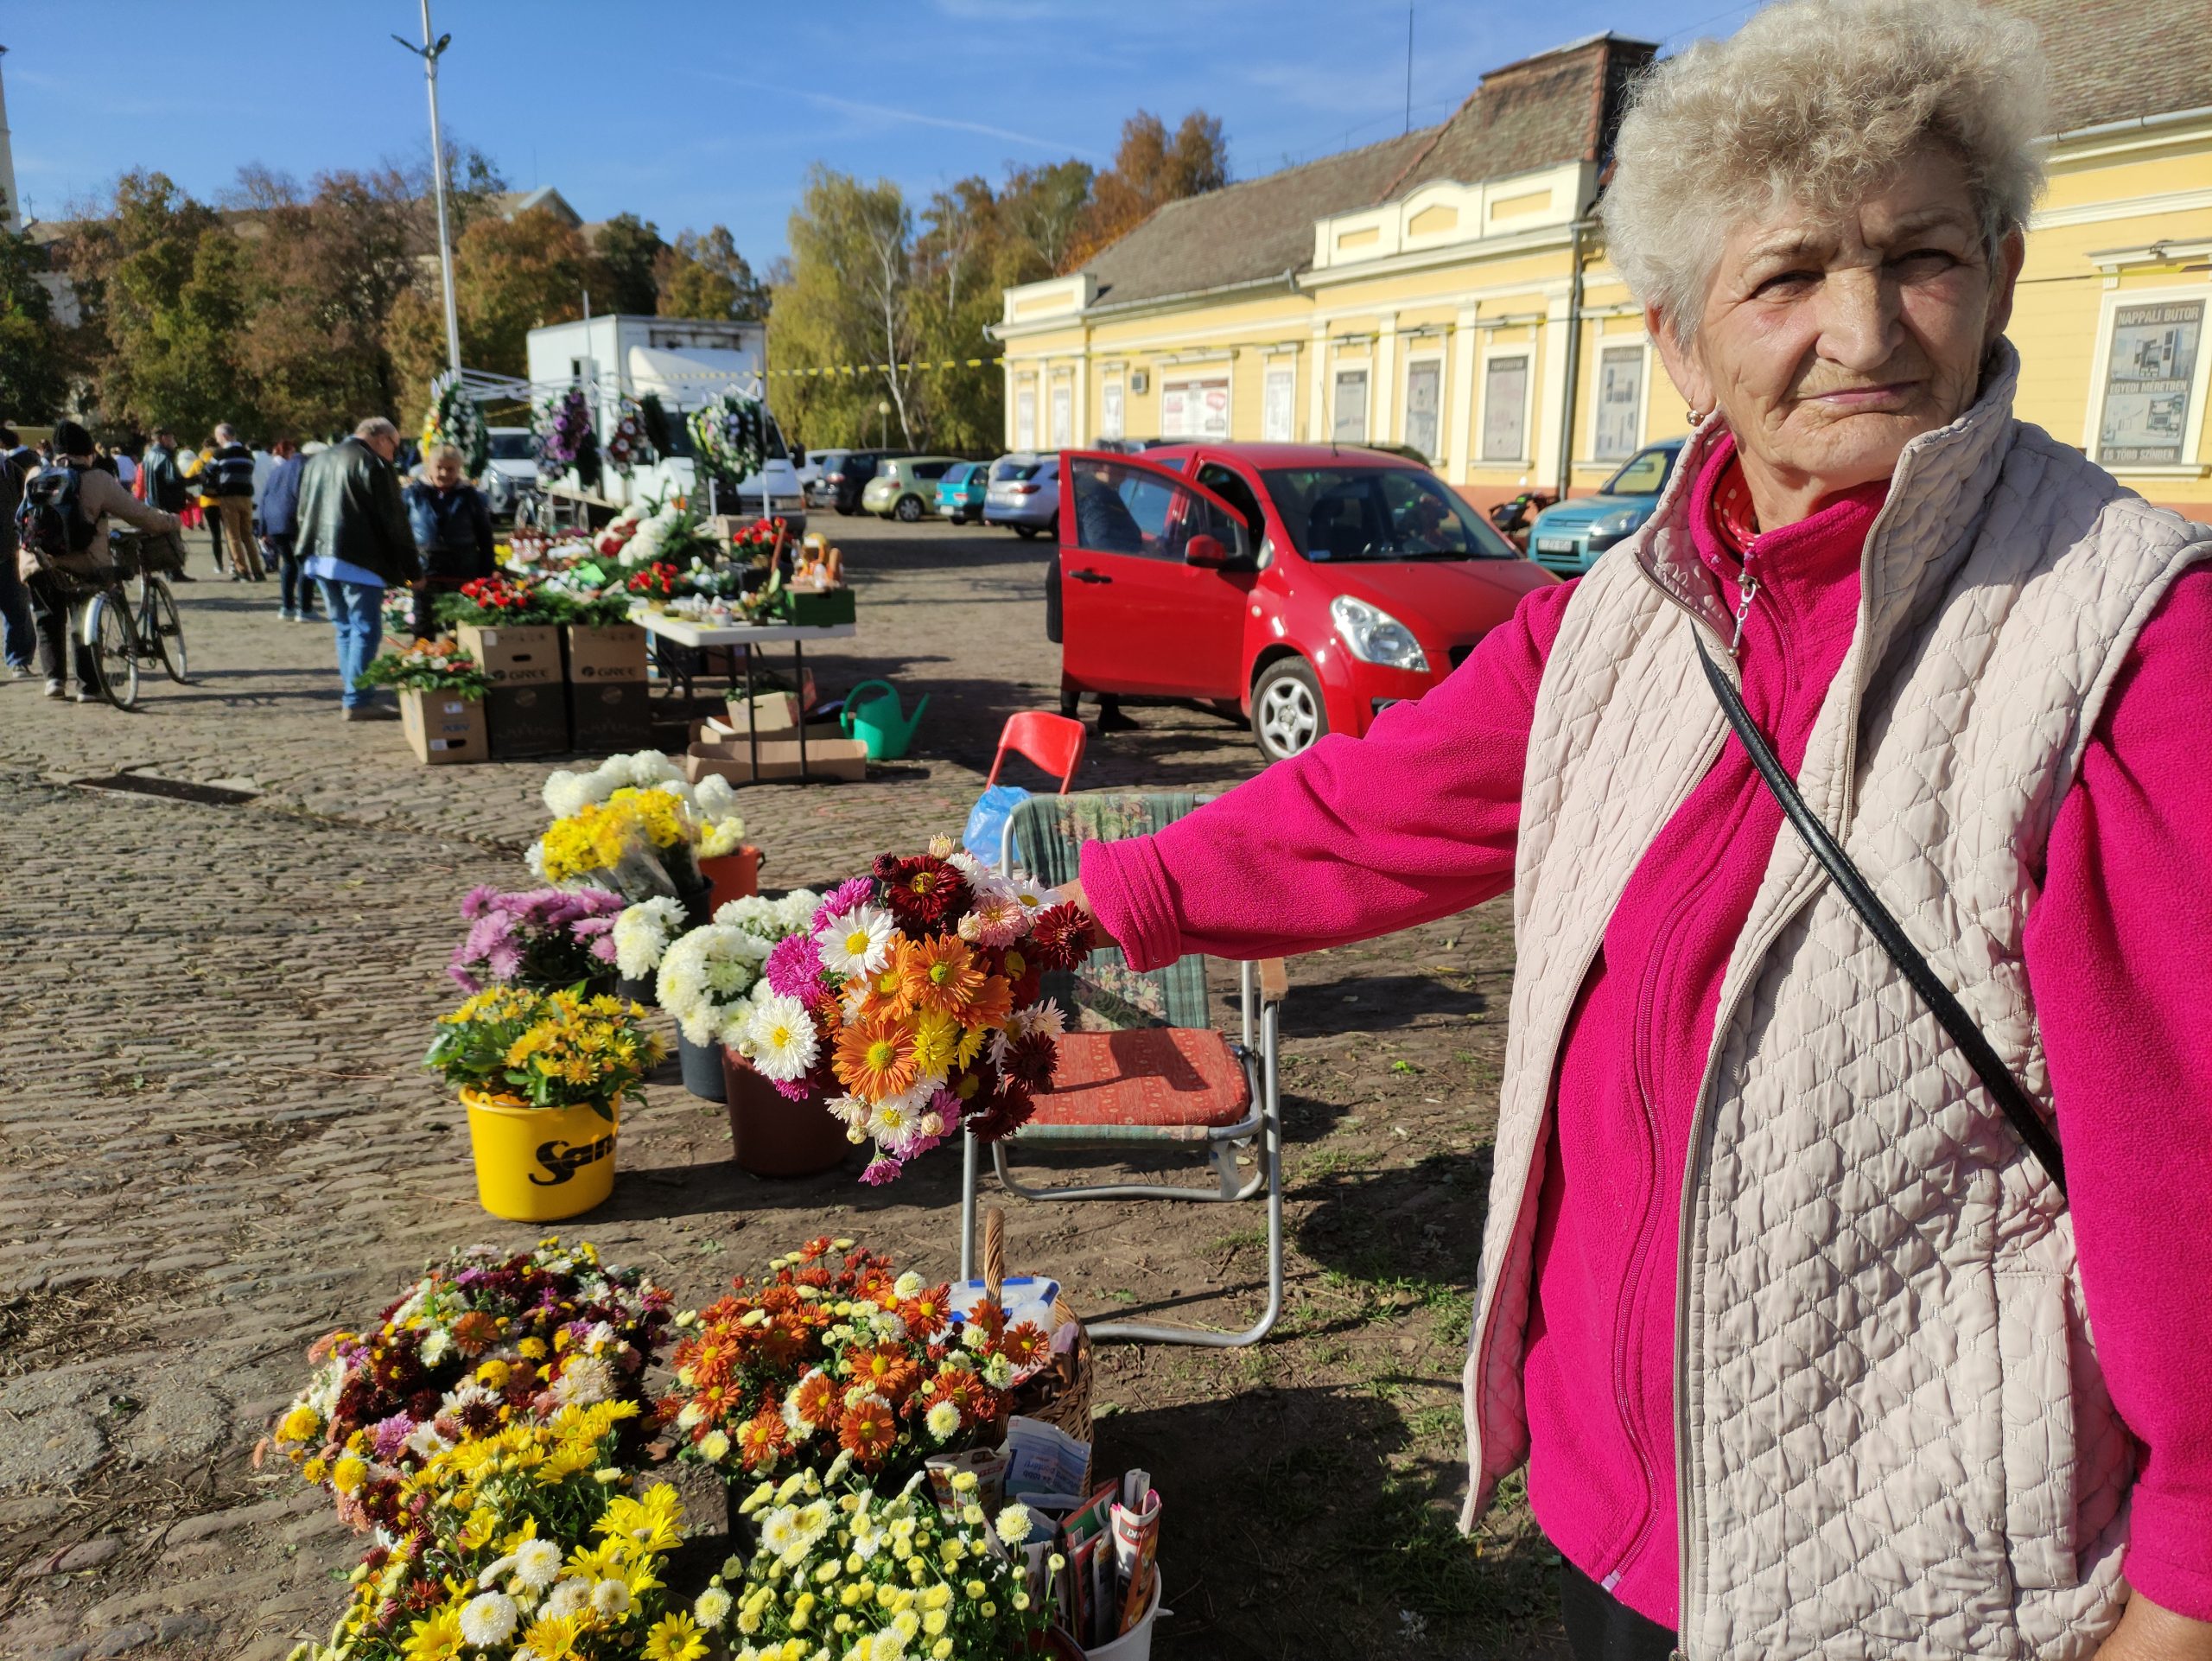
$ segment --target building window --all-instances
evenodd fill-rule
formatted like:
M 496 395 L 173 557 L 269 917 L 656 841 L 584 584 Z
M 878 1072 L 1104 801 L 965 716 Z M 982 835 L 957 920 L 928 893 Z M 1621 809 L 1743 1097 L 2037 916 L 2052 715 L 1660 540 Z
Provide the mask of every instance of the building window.
M 1441 359 L 1431 358 L 1409 360 L 1407 371 L 1404 441 L 1433 462 L 1439 458 Z
M 1225 441 L 1230 437 L 1230 382 L 1225 377 L 1161 381 L 1160 390 L 1160 436 L 1164 438 Z
M 1033 449 L 1036 442 L 1036 398 L 1033 382 L 1024 380 L 1017 384 L 1014 414 L 1014 449 L 1025 451 Z
M 1491 358 L 1485 366 L 1481 458 L 1485 462 L 1514 462 L 1525 459 L 1529 360 L 1525 353 Z
M 1102 386 L 1101 436 L 1109 438 L 1119 438 L 1124 436 L 1124 389 L 1122 380 L 1110 378 Z
M 2099 435 L 2098 460 L 2107 466 L 2180 465 L 2184 461 L 2191 391 L 2202 347 L 2206 302 L 2194 301 L 2120 306 L 2114 311 Z
M 1287 365 L 1268 368 L 1263 380 L 1262 440 L 1268 442 L 1291 442 L 1294 436 L 1295 370 Z
M 1341 443 L 1363 443 L 1367 438 L 1369 371 L 1364 367 L 1338 370 L 1335 376 L 1332 430 L 1333 441 Z
M 1605 347 L 1600 353 L 1593 436 L 1594 458 L 1603 461 L 1624 460 L 1635 452 L 1641 440 L 1645 353 L 1642 345 Z
M 1065 448 L 1072 444 L 1071 414 L 1071 387 L 1066 380 L 1057 380 L 1052 385 L 1050 398 L 1051 442 L 1054 449 Z

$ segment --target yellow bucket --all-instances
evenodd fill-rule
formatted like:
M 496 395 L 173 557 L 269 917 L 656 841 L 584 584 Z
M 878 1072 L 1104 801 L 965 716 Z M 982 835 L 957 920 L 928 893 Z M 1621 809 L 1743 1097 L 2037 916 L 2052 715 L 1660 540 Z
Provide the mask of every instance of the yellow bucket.
M 459 1094 L 467 1111 L 480 1202 L 490 1214 L 511 1220 L 533 1222 L 565 1219 L 588 1211 L 607 1199 L 613 1181 L 618 1126 L 588 1105 L 543 1110 L 523 1104 L 520 1098 L 464 1088 Z

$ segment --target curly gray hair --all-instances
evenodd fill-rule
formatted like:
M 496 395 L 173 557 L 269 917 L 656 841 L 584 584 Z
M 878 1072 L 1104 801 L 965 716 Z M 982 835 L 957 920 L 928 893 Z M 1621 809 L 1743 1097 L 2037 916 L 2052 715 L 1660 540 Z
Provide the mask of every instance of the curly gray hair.
M 1791 201 L 1820 214 L 1838 213 L 1874 188 L 1916 150 L 1934 143 L 1961 162 L 1989 248 L 2024 226 L 2044 177 L 2035 141 L 2044 130 L 2045 65 L 2032 24 L 1971 0 L 1792 0 L 1764 10 L 1727 41 L 1705 41 L 1654 67 L 1637 85 L 1618 132 L 1616 170 L 1599 210 L 1612 262 L 1641 302 L 1656 308 L 1678 340 L 1694 332 L 1721 239 L 1745 217 Z

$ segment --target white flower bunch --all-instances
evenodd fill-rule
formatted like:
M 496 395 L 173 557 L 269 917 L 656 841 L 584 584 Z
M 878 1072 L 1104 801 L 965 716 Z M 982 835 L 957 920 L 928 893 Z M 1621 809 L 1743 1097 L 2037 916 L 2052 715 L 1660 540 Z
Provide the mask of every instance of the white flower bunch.
M 639 980 L 656 973 L 670 943 L 682 929 L 686 917 L 682 902 L 672 897 L 660 896 L 630 906 L 617 917 L 612 932 L 618 970 L 624 977 Z
M 733 1011 L 758 983 L 772 943 L 745 929 L 721 924 L 710 924 L 683 935 L 669 945 L 662 958 L 657 983 L 658 1002 L 677 1020 L 685 1038 L 693 1044 L 705 1045 L 716 1040 Z
M 546 809 L 556 818 L 567 818 L 587 806 L 605 803 L 620 788 L 665 788 L 689 804 L 695 792 L 677 763 L 658 751 L 647 750 L 612 757 L 587 773 L 556 768 L 546 780 L 542 794 Z

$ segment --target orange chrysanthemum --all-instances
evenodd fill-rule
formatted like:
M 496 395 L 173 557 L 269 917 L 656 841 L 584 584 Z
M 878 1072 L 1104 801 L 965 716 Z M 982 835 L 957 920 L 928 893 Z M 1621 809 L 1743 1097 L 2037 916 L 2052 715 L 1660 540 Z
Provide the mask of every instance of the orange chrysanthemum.
M 854 1383 L 867 1386 L 895 1405 L 910 1394 L 920 1377 L 918 1365 L 899 1347 L 886 1345 L 873 1349 L 848 1351 L 844 1358 L 844 1370 Z
M 950 1289 L 948 1283 L 940 1283 L 924 1291 L 901 1306 L 899 1312 L 912 1337 L 925 1341 L 944 1330 L 948 1321 Z
M 889 1403 L 880 1397 L 866 1397 L 846 1411 L 838 1428 L 840 1443 L 864 1469 L 881 1463 L 897 1440 L 898 1429 L 895 1414 Z
M 962 1018 L 970 1025 L 997 1028 L 1004 1026 L 1012 1011 L 1011 985 L 1005 978 L 995 975 L 986 977 Z
M 925 1397 L 926 1403 L 931 1407 L 941 1402 L 949 1402 L 961 1413 L 963 1423 L 972 1426 L 984 1416 L 985 1389 L 975 1374 L 957 1369 L 938 1374 Z
M 797 1411 L 803 1419 L 819 1429 L 825 1429 L 836 1422 L 839 1416 L 838 1392 L 832 1380 L 818 1368 L 809 1371 L 798 1385 Z
M 899 955 L 900 990 L 906 999 L 918 1009 L 935 1010 L 956 1018 L 967 1019 L 967 1011 L 984 986 L 985 976 L 967 944 L 955 936 L 936 936 L 909 943 Z
M 744 1467 L 749 1470 L 771 1467 L 789 1445 L 789 1430 L 772 1405 L 764 1405 L 758 1414 L 740 1426 L 735 1437 Z
M 1049 1351 L 1049 1338 L 1043 1329 L 1033 1323 L 1024 1321 L 1014 1326 L 1006 1332 L 1000 1344 L 1000 1351 L 1019 1369 L 1027 1369 L 1043 1360 Z
M 873 1102 L 906 1091 L 915 1081 L 914 1033 L 894 1019 L 865 1019 L 839 1033 L 833 1064 L 834 1075 L 853 1093 Z

